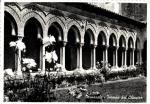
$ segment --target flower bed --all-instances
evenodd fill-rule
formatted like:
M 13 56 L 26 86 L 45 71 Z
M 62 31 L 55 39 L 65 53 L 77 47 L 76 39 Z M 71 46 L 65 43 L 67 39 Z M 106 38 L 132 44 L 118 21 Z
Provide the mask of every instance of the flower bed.
M 126 69 L 127 68 L 116 71 L 112 71 L 107 74 L 106 79 L 109 80 L 125 79 L 132 77 L 136 77 L 140 75 L 144 75 L 144 69 L 143 71 L 142 67 L 129 67 Z
M 54 90 L 58 88 L 63 88 L 71 86 L 85 85 L 89 85 L 97 83 L 102 83 L 102 86 L 105 80 L 109 80 L 115 78 L 119 76 L 119 78 L 130 77 L 128 76 L 134 77 L 138 74 L 141 73 L 141 68 L 140 68 L 136 70 L 126 70 L 115 72 L 111 72 L 110 67 L 110 66 L 107 62 L 103 62 L 101 65 L 97 65 L 97 69 L 99 70 L 89 70 L 85 71 L 85 70 L 65 71 L 62 70 L 62 65 L 58 64 L 57 62 L 58 58 L 55 51 L 53 49 L 53 44 L 55 40 L 53 36 L 44 39 L 43 42 L 47 44 L 47 43 L 51 45 L 51 48 L 48 50 L 46 52 L 45 58 L 48 63 L 47 67 L 45 71 L 40 70 L 42 69 L 37 69 L 36 66 L 37 65 L 34 59 L 26 58 L 21 58 L 20 60 L 21 66 L 22 66 L 20 71 L 14 72 L 13 73 L 12 69 L 8 69 L 4 70 L 4 101 L 11 101 L 15 102 L 19 101 L 26 102 L 49 102 L 58 100 L 59 97 L 56 97 L 55 94 L 56 94 Z M 82 92 L 86 92 L 84 87 L 81 86 L 72 91 L 77 94 L 73 97 L 75 102 L 80 100 L 78 99 L 84 96 L 85 99 L 85 93 Z M 19 40 L 15 42 L 11 42 L 10 45 L 11 47 L 15 48 L 15 52 L 18 50 L 25 52 L 25 45 Z M 33 74 L 33 70 L 37 70 L 37 72 Z M 73 92 L 71 91 L 69 90 L 69 92 Z M 63 93 L 62 96 L 64 96 Z M 66 93 L 65 91 L 64 94 Z
M 30 102 L 28 101 L 38 102 L 42 101 L 43 102 L 48 102 L 55 101 L 55 99 L 56 99 L 54 90 L 58 88 L 64 88 L 73 86 L 86 85 L 91 85 L 97 83 L 102 83 L 102 86 L 105 80 L 103 74 L 99 73 L 96 71 L 92 71 L 89 73 L 76 73 L 67 75 L 62 72 L 45 72 L 43 75 L 42 71 L 40 74 L 40 72 L 33 76 L 31 75 L 33 74 L 27 75 L 23 75 L 25 76 L 20 79 L 20 77 L 8 75 L 5 75 L 4 88 L 5 101 L 17 101 Z M 138 69 L 136 70 L 126 70 L 119 72 L 113 73 L 109 73 L 107 76 L 109 80 L 124 79 L 131 77 L 135 77 L 139 71 L 137 71 Z M 79 101 L 76 99 L 74 98 L 75 101 Z M 28 73 L 24 73 L 22 74 L 26 74 Z M 100 101 L 102 99 L 99 99 L 99 100 Z M 119 77 L 119 78 L 117 77 L 118 75 Z M 100 98 L 100 96 L 99 97 L 96 98 Z M 94 97 L 93 100 L 94 102 Z M 90 96 L 89 98 L 91 98 Z
M 40 72 L 33 76 L 32 77 L 32 73 L 23 73 L 22 76 L 23 76 L 22 78 L 17 76 L 18 75 L 13 76 L 6 74 L 4 80 L 5 78 L 4 85 L 4 94 L 6 99 L 7 97 L 7 101 L 39 101 L 52 101 L 52 99 L 50 96 L 54 92 L 50 92 L 54 89 L 61 88 L 63 88 L 76 85 L 84 84 L 88 84 L 88 85 L 96 83 L 101 83 L 103 82 L 101 74 L 95 74 L 98 72 L 90 71 L 92 72 L 87 74 L 87 73 L 83 75 L 80 73 L 75 73 L 71 75 L 67 75 L 62 72 L 45 72 L 44 74 L 40 73 Z M 32 95 L 32 99 L 31 97 Z

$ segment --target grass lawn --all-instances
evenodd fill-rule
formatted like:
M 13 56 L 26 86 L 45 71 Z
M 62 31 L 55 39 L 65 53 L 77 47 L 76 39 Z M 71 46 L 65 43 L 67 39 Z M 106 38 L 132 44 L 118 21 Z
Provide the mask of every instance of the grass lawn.
M 146 79 L 143 77 L 139 77 L 141 78 L 127 79 L 128 80 L 113 81 L 104 83 L 103 87 L 101 84 L 96 84 L 88 86 L 87 87 L 88 92 L 92 92 L 99 91 L 103 98 L 103 102 L 146 102 Z M 76 101 L 73 97 L 68 94 L 68 92 L 67 88 L 63 89 L 58 89 L 56 92 L 56 101 L 59 102 L 71 102 Z

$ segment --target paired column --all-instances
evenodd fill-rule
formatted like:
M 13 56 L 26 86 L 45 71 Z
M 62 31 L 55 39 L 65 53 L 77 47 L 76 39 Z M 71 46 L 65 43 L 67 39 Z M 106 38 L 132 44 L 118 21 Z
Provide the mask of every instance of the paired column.
M 83 69 L 82 66 L 82 48 L 83 44 L 82 43 L 78 43 L 77 46 L 77 69 Z
M 115 66 L 115 59 L 116 55 L 115 57 L 115 51 L 113 49 L 113 66 Z
M 62 70 L 65 70 L 65 50 L 66 42 L 62 42 L 61 44 L 60 51 L 60 63 L 62 66 Z M 41 67 L 42 71 L 45 71 L 45 57 L 44 58 L 43 55 L 44 57 L 46 52 L 45 51 L 46 44 L 45 46 L 45 43 L 42 47 L 42 53 L 40 54 L 42 54 L 42 63 Z
M 17 58 L 17 72 L 18 74 L 22 74 L 21 66 L 22 68 L 21 63 L 21 50 L 18 50 L 18 51 L 17 55 L 18 53 Z M 23 37 L 18 37 L 18 40 L 22 41 Z
M 118 47 L 116 47 L 113 51 L 113 66 L 118 67 L 118 57 L 117 52 L 118 54 L 117 50 L 118 52 Z
M 126 67 L 126 61 L 127 57 L 126 59 L 127 55 L 126 56 L 127 52 L 126 47 L 124 50 L 123 48 L 122 55 L 122 67 Z
M 95 51 L 97 46 L 95 44 L 93 47 L 93 69 L 96 69 L 96 51 Z
M 135 49 L 133 47 L 132 52 L 132 66 L 134 66 L 134 53 Z
M 142 63 L 142 49 L 140 49 L 139 52 L 139 62 L 141 66 Z
M 137 49 L 137 51 L 136 49 L 137 53 L 136 57 L 134 53 L 134 57 L 138 58 L 137 59 L 136 62 L 134 61 L 135 62 L 134 65 L 138 62 L 138 64 L 140 64 L 141 66 L 142 60 L 142 55 L 141 57 L 142 53 L 142 50 L 141 49 Z M 134 51 L 135 51 L 136 50 L 134 50 Z
M 125 65 L 124 64 L 124 51 L 121 52 L 122 56 L 122 60 L 121 63 L 122 61 L 121 66 Z
M 132 53 L 131 49 L 129 53 L 130 55 L 130 65 L 129 66 L 133 65 L 132 64 Z
M 108 46 L 106 46 L 104 52 L 105 58 L 104 58 L 106 63 L 108 63 Z
M 62 65 L 62 69 L 64 72 L 65 68 L 65 50 L 66 42 L 63 42 L 62 45 L 62 47 L 60 47 L 60 64 Z
M 128 66 L 134 66 L 134 50 L 136 49 L 133 48 L 131 49 L 130 50 L 128 54 L 130 55 L 130 65 Z
M 124 54 L 125 59 L 124 61 L 124 65 L 126 68 L 127 64 L 127 49 L 125 49 Z
M 91 68 L 89 69 L 93 69 L 93 65 L 94 57 L 93 47 L 95 46 L 91 45 Z
M 79 46 L 80 54 L 79 52 L 80 56 L 80 60 L 78 61 L 80 61 L 79 65 L 79 69 L 83 69 L 82 66 L 82 48 L 83 44 L 81 42 Z
M 45 71 L 45 56 L 44 58 L 45 54 L 45 45 L 43 45 L 42 48 L 42 53 L 41 53 L 42 55 L 41 59 L 42 57 L 42 63 L 41 67 L 42 71 L 46 72 Z
M 91 45 L 91 69 L 96 69 L 96 51 L 95 51 L 97 46 L 95 45 Z M 87 57 L 88 57 L 88 56 L 87 55 Z
M 103 59 L 101 60 L 105 61 L 105 49 L 102 50 L 103 55 Z
M 118 47 L 116 47 L 115 52 L 116 58 L 115 62 L 115 66 L 118 67 Z

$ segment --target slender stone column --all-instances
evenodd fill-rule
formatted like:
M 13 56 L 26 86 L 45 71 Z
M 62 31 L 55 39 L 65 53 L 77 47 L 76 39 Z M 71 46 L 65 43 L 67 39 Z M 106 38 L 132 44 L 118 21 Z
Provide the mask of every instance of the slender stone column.
M 93 60 L 94 56 L 93 47 L 95 46 L 91 45 L 91 68 L 90 69 L 94 68 L 93 67 Z
M 134 60 L 135 63 L 134 64 L 138 63 L 139 65 L 140 63 L 140 50 L 138 49 L 135 51 L 137 52 L 136 56 L 133 56 L 137 58 L 136 63 Z
M 127 66 L 126 62 L 127 64 L 127 49 L 125 49 L 124 54 L 124 64 L 125 68 Z
M 105 49 L 102 49 L 103 53 L 102 51 L 103 55 L 103 62 L 105 62 Z
M 62 45 L 62 47 L 60 47 L 60 63 L 62 66 L 64 71 L 65 69 L 65 50 L 66 42 L 63 42 Z
M 105 51 L 105 62 L 108 62 L 108 46 L 106 46 Z
M 124 51 L 122 51 L 122 65 L 121 66 L 125 65 L 124 64 L 124 59 L 125 61 L 124 56 Z
M 80 60 L 79 69 L 83 69 L 82 66 L 82 48 L 83 44 L 81 43 L 79 47 L 80 53 L 79 52 L 80 56 Z
M 137 50 L 137 55 L 134 57 L 137 57 L 137 61 L 136 60 L 135 65 L 138 61 L 139 64 L 140 62 L 140 57 L 139 50 Z
M 81 43 L 79 44 L 78 42 L 77 47 L 77 69 L 83 69 L 82 66 L 82 48 L 83 44 Z
M 42 71 L 46 72 L 45 71 L 45 45 L 43 45 L 42 48 Z
M 45 58 L 46 52 L 45 48 L 50 44 L 47 43 L 43 44 L 42 49 L 42 51 L 41 56 L 42 54 L 41 58 L 42 56 L 42 61 L 41 70 L 45 72 L 45 60 L 46 62 Z
M 80 65 L 80 50 L 79 45 L 76 46 L 77 50 L 77 64 L 76 69 L 79 69 Z
M 15 71 L 17 71 L 18 67 L 18 51 L 17 54 L 15 52 Z
M 18 55 L 17 60 L 18 58 L 17 63 L 17 73 L 20 74 L 22 73 L 21 66 L 22 68 L 21 61 L 21 50 L 18 50 L 18 54 L 17 52 Z M 22 41 L 23 37 L 18 37 L 18 40 L 21 41 Z
M 142 49 L 140 49 L 139 52 L 139 60 L 141 66 L 142 63 Z
M 115 56 L 116 54 L 116 59 L 115 64 L 117 68 L 118 66 L 118 47 L 116 47 L 115 53 L 116 51 Z
M 133 65 L 132 64 L 132 51 L 131 50 L 129 51 L 130 57 L 130 65 L 129 66 Z
M 134 53 L 135 49 L 133 47 L 132 54 L 132 64 L 134 67 Z
M 114 49 L 113 52 L 113 68 L 116 64 L 115 62 L 116 60 L 116 54 L 115 56 L 116 53 Z
M 46 54 L 45 49 L 47 45 L 48 44 L 43 43 L 42 49 L 41 52 L 42 61 L 41 70 L 45 72 L 45 60 L 46 62 L 45 57 L 45 52 Z M 46 28 L 44 28 L 45 30 L 43 30 L 43 40 L 46 36 L 47 37 L 48 32 L 47 34 Z
M 93 51 L 93 69 L 96 69 L 96 51 L 95 51 L 97 46 L 95 45 L 94 44 Z

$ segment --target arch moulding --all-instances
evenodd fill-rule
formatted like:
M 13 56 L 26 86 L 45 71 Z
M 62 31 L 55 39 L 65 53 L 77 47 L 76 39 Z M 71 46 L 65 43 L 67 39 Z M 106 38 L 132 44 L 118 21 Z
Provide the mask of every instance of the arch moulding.
M 14 9 L 7 6 L 4 7 L 6 8 L 4 8 L 6 12 L 8 12 L 14 19 L 17 25 L 18 33 L 20 36 L 20 30 L 22 29 L 18 29 L 21 27 L 21 20 L 19 15 Z M 13 15 L 12 16 L 12 14 L 13 14 Z
M 29 19 L 34 18 L 39 22 L 42 28 L 43 38 L 45 36 L 45 32 L 43 31 L 45 31 L 45 27 L 46 27 L 44 19 L 37 13 L 33 11 L 34 12 L 29 12 L 24 15 L 23 15 L 22 19 L 23 21 L 22 22 L 23 30 L 22 30 L 24 34 L 24 29 L 26 24 Z

